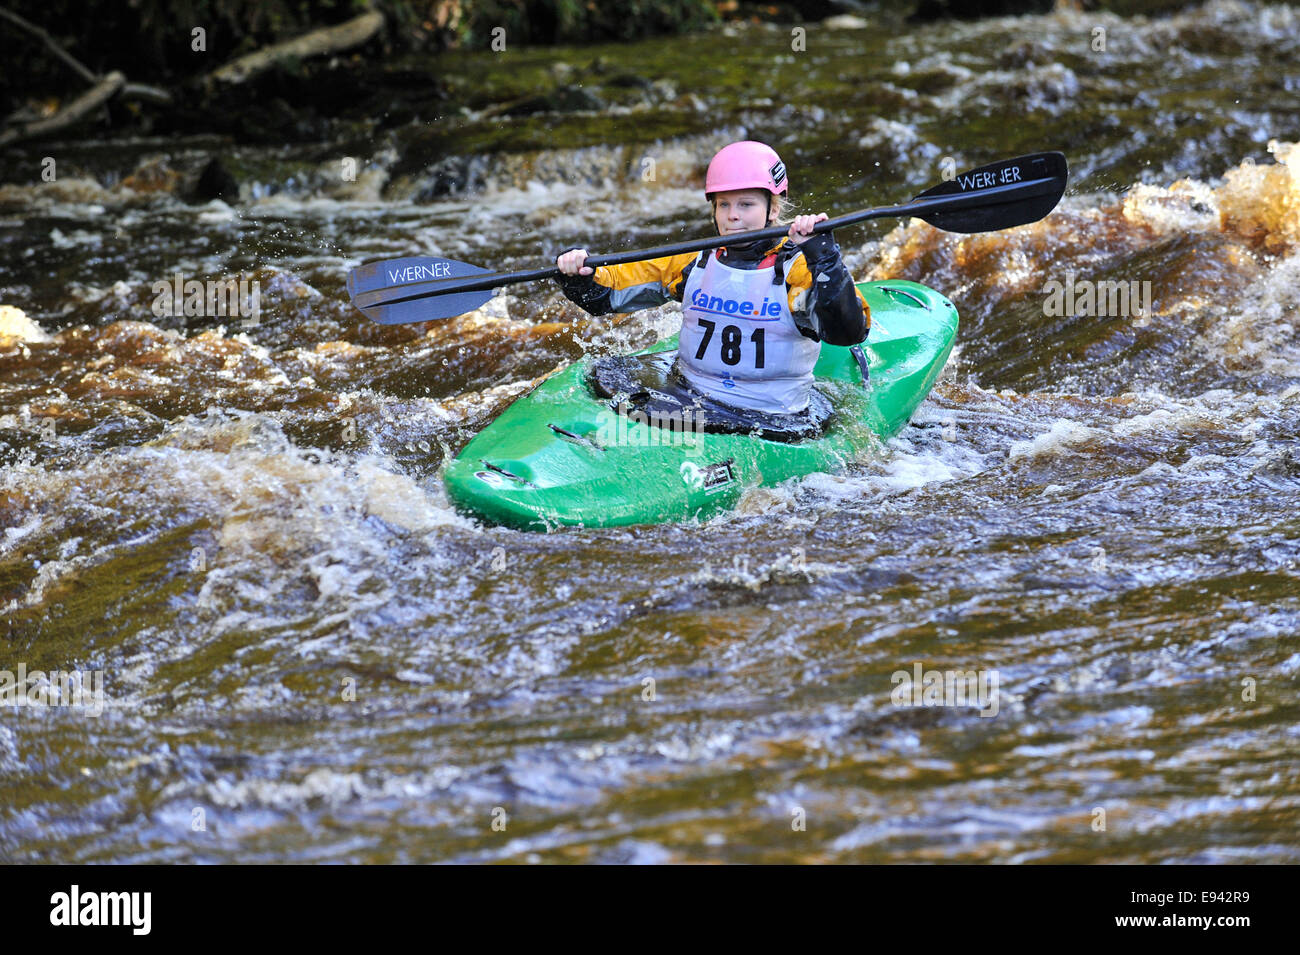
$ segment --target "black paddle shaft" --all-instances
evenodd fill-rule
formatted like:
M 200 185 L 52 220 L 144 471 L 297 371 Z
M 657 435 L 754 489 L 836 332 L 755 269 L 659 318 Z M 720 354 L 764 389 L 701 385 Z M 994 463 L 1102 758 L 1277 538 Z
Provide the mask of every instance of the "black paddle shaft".
M 915 216 L 946 230 L 969 233 L 999 230 L 1039 220 L 1053 209 L 1066 189 L 1066 159 L 1059 151 L 1028 155 L 988 165 L 954 177 L 900 205 L 861 210 L 817 223 L 811 233 L 820 234 L 871 219 Z M 563 273 L 556 267 L 414 282 L 400 288 L 401 294 L 390 297 L 390 289 L 358 295 L 357 306 L 392 305 L 444 294 L 480 291 L 502 286 L 556 278 Z M 777 239 L 788 234 L 787 227 L 772 227 L 733 235 L 702 238 L 648 249 L 589 256 L 584 266 L 597 267 L 642 261 L 766 239 Z

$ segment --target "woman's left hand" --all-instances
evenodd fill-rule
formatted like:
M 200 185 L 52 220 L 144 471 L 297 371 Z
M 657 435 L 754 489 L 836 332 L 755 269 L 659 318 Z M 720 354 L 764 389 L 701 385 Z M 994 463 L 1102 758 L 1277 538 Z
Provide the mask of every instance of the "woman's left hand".
M 815 224 L 828 218 L 828 214 L 823 213 L 815 215 L 801 215 L 796 217 L 790 225 L 789 238 L 795 245 L 801 245 L 812 237 L 812 231 Z

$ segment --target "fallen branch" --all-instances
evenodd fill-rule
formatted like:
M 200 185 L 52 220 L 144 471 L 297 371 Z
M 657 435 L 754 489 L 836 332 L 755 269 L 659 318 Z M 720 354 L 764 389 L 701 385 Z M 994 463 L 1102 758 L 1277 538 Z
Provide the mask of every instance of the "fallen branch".
M 157 105 L 171 105 L 173 101 L 172 95 L 161 88 L 141 83 L 127 82 L 122 88 L 120 95 L 123 99 L 129 99 L 141 101 Z
M 53 116 L 46 119 L 38 120 L 0 134 L 0 147 L 23 140 L 41 137 L 74 126 L 88 117 L 122 89 L 127 84 L 122 72 L 114 71 L 98 81 L 94 87 L 70 103 Z
M 170 105 L 173 101 L 171 94 L 160 88 L 144 84 L 126 82 L 122 74 L 116 72 L 101 78 L 65 50 L 42 28 L 11 11 L 0 7 L 0 16 L 36 37 L 55 55 L 92 86 L 89 91 L 52 117 L 17 126 L 0 135 L 0 146 L 24 139 L 33 138 L 74 125 L 118 92 L 122 97 L 160 105 Z
M 375 36 L 384 26 L 384 14 L 372 10 L 342 24 L 315 30 L 295 39 L 267 47 L 241 57 L 215 70 L 206 78 L 210 81 L 240 83 L 282 61 L 294 59 L 301 59 L 344 50 L 360 45 Z
M 56 55 L 88 82 L 94 84 L 99 82 L 99 78 L 91 71 L 68 53 L 54 41 L 45 30 L 26 20 L 17 14 L 0 7 L 0 16 L 6 19 L 39 38 Z

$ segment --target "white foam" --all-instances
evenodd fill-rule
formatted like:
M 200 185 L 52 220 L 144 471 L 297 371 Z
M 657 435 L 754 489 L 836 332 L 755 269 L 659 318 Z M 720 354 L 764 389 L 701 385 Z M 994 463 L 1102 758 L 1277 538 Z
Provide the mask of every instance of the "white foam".
M 956 446 L 919 452 L 902 450 L 907 441 L 899 441 L 892 449 L 893 453 L 887 456 L 883 474 L 876 478 L 876 485 L 888 491 L 900 492 L 939 482 L 948 482 L 968 477 L 983 469 L 983 458 L 967 448 Z
M 102 244 L 103 238 L 101 234 L 89 232 L 85 230 L 75 230 L 70 234 L 65 234 L 57 228 L 53 228 L 49 234 L 50 243 L 53 247 L 63 249 L 75 248 L 81 246 L 97 247 Z
M 1300 315 L 1297 310 L 1296 291 L 1300 286 L 1300 249 L 1269 264 L 1259 279 L 1231 297 L 1229 301 L 1220 307 L 1221 316 L 1198 341 L 1200 345 L 1240 366 L 1254 367 L 1266 373 L 1289 377 L 1300 376 Z
M 13 338 L 23 342 L 41 343 L 51 341 L 50 336 L 41 328 L 39 324 L 27 316 L 23 310 L 14 306 L 6 305 L 0 305 L 0 338 Z
M 213 199 L 199 211 L 197 218 L 200 222 L 210 224 L 225 222 L 232 222 L 240 217 L 239 213 L 226 203 L 219 199 Z
M 1076 422 L 1064 419 L 1055 422 L 1048 431 L 1026 441 L 1013 442 L 1008 452 L 1008 459 L 1014 461 L 1025 458 L 1056 454 L 1067 450 L 1072 446 L 1092 439 L 1098 436 L 1101 432 Z

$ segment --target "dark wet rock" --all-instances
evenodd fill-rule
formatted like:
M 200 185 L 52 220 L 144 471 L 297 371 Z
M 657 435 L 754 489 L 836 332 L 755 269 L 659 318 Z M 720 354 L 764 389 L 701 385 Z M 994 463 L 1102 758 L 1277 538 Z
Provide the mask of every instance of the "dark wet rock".
M 1070 69 L 1057 62 L 1041 68 L 1030 68 L 1020 74 L 999 92 L 1010 100 L 1032 109 L 1039 109 L 1071 101 L 1079 94 L 1081 88 L 1077 77 Z
M 971 20 L 985 17 L 1051 13 L 1056 5 L 1056 0 L 918 0 L 913 13 L 907 19 L 913 22 L 931 21 L 945 19 Z M 1192 5 L 1186 0 L 1077 0 L 1069 6 L 1090 10 L 1102 10 L 1126 17 L 1138 15 L 1161 15 L 1173 13 Z
M 302 64 L 299 71 L 279 66 L 244 83 L 209 86 L 197 81 L 175 88 L 176 101 L 170 107 L 151 109 L 151 127 L 156 134 L 192 135 L 196 133 L 215 135 L 243 144 L 283 145 L 287 143 L 321 142 L 343 137 L 372 134 L 374 129 L 398 128 L 445 111 L 446 84 L 423 68 L 389 68 L 380 64 Z
M 915 9 L 908 19 L 912 21 L 930 21 L 944 19 L 977 19 L 983 17 L 1050 13 L 1054 7 L 1054 0 L 959 0 L 919 0 Z
M 1022 40 L 1011 43 L 998 54 L 997 62 L 998 66 L 1004 69 L 1013 69 L 1028 66 L 1046 64 L 1054 61 L 1055 57 L 1053 52 L 1040 42 L 1033 40 Z
M 604 109 L 606 104 L 599 97 L 580 86 L 562 87 L 549 93 L 533 96 L 513 104 L 501 113 L 506 116 L 524 116 L 544 112 L 568 112 L 595 111 Z
M 330 121 L 316 113 L 310 107 L 302 106 L 295 108 L 284 99 L 277 97 L 262 108 L 253 107 L 246 111 L 248 122 L 258 130 L 257 140 L 264 142 L 277 142 L 286 140 L 303 141 L 329 138 L 331 131 Z
M 1123 659 L 1112 662 L 1106 669 L 1104 675 L 1107 680 L 1111 681 L 1116 685 L 1122 685 L 1131 681 L 1134 676 L 1134 668 L 1131 662 Z
M 869 11 L 868 5 L 858 0 L 801 0 L 797 2 L 771 2 L 767 0 L 742 0 L 734 11 L 727 11 L 727 19 L 756 20 L 779 23 L 820 21 L 833 16 L 847 14 L 860 14 Z
M 378 118 L 378 129 L 391 129 L 407 125 L 415 121 L 418 115 L 416 109 L 408 105 L 398 104 L 384 111 Z
M 230 203 L 239 199 L 239 183 L 218 157 L 213 157 L 206 164 L 200 174 L 193 190 L 190 195 L 191 199 L 198 202 L 207 202 L 217 198 Z
M 1141 15 L 1151 16 L 1175 13 L 1193 5 L 1184 0 L 1101 0 L 1084 5 L 1086 9 L 1100 9 L 1126 17 Z
M 950 89 L 969 78 L 970 73 L 952 64 L 940 62 L 928 68 L 913 70 L 898 80 L 917 92 L 929 95 L 934 95 Z
M 415 201 L 426 202 L 439 197 L 479 189 L 483 184 L 483 172 L 485 164 L 480 157 L 468 156 L 447 156 L 430 165 L 427 175 L 415 195 Z
M 623 72 L 615 74 L 605 79 L 605 85 L 612 87 L 649 89 L 654 84 L 649 79 L 632 73 Z

